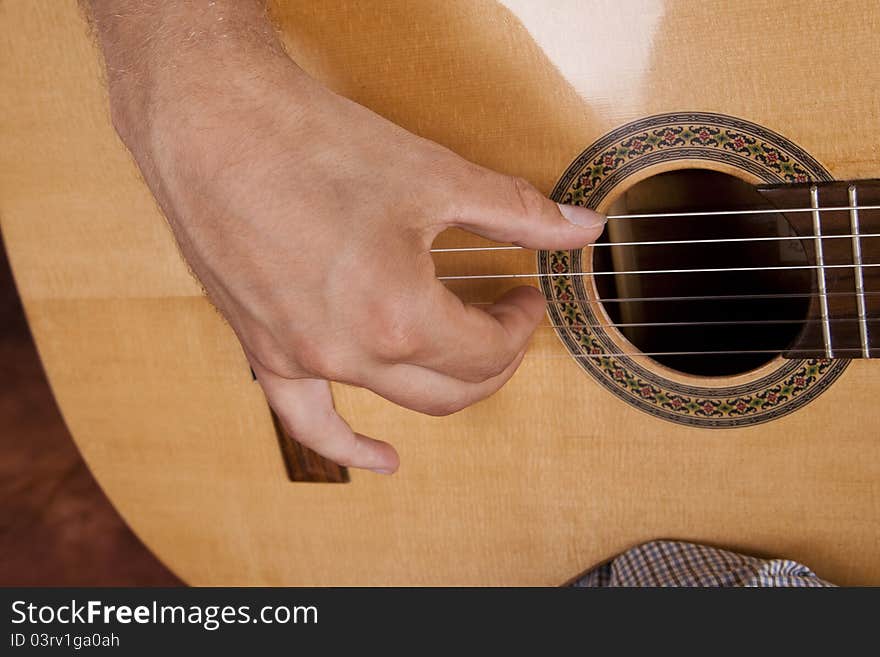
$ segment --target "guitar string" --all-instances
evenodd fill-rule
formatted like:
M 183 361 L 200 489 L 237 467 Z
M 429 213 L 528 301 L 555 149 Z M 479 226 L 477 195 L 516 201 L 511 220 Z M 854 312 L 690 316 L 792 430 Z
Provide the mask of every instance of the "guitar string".
M 816 236 L 766 236 L 764 237 L 730 238 L 684 240 L 668 240 L 617 242 L 603 242 L 591 244 L 584 248 L 627 246 L 683 245 L 698 244 L 735 243 L 773 241 L 814 241 Z M 504 246 L 435 248 L 430 250 L 431 253 L 458 253 L 504 251 L 513 251 L 518 250 L 527 251 L 532 250 L 525 247 L 512 245 Z M 863 239 L 880 237 L 880 233 L 870 233 L 868 234 L 837 234 L 820 236 L 824 240 L 829 239 L 858 238 Z
M 600 324 L 540 324 L 536 329 L 553 330 L 561 328 L 602 328 L 608 326 L 618 328 L 657 327 L 720 326 L 767 325 L 802 324 L 815 324 L 824 323 L 825 319 L 803 318 L 801 319 L 769 319 L 755 320 L 695 321 L 645 322 L 627 322 Z M 826 321 L 833 323 L 861 322 L 863 318 L 858 317 L 830 318 Z M 866 317 L 868 322 L 880 321 L 880 317 L 874 318 Z
M 801 324 L 823 323 L 823 320 L 815 318 L 779 318 L 781 319 L 706 321 L 641 322 L 612 322 L 604 324 L 540 324 L 535 330 L 548 330 L 582 328 L 602 328 L 607 326 L 621 328 L 674 327 L 701 326 L 768 325 Z M 783 293 L 779 294 L 714 295 L 622 298 L 600 299 L 591 299 L 575 298 L 568 300 L 547 300 L 546 305 L 600 302 L 605 303 L 611 302 L 620 303 L 666 301 L 728 301 L 751 300 L 773 300 L 791 298 L 810 298 L 822 296 L 817 293 Z M 880 321 L 880 317 L 859 316 L 844 318 L 829 318 L 829 323 L 845 323 L 866 321 L 871 322 Z M 861 293 L 855 292 L 826 292 L 825 297 L 857 297 Z M 466 305 L 491 305 L 495 302 L 470 302 Z M 880 292 L 865 291 L 864 296 L 880 296 Z
M 849 264 L 825 265 L 787 265 L 752 267 L 697 268 L 687 269 L 628 270 L 620 271 L 584 272 L 552 273 L 524 273 L 502 274 L 468 275 L 440 276 L 436 278 L 441 281 L 478 280 L 534 278 L 589 277 L 612 275 L 643 275 L 732 272 L 773 271 L 808 270 L 847 269 L 880 267 L 880 263 L 867 263 L 859 265 Z
M 824 349 L 814 349 L 780 348 L 778 349 L 760 349 L 687 351 L 626 352 L 605 352 L 593 354 L 526 354 L 523 358 L 533 360 L 556 359 L 580 359 L 610 357 L 627 357 L 636 358 L 644 356 L 648 357 L 661 356 L 693 356 L 726 355 L 765 354 L 771 355 L 794 354 L 802 354 L 806 357 L 824 358 Z M 840 353 L 858 355 L 862 353 L 862 347 L 852 348 L 835 348 L 835 353 Z M 878 348 L 872 348 L 872 351 L 880 351 Z
M 724 216 L 803 213 L 811 212 L 815 209 L 811 207 L 797 207 L 799 208 L 742 210 L 730 211 L 706 211 L 667 213 L 648 213 L 617 215 L 607 215 L 608 220 L 620 220 L 699 217 L 704 216 Z M 803 240 L 812 239 L 808 237 L 793 236 L 789 237 L 751 238 L 741 238 L 710 240 L 689 240 L 654 242 L 617 243 L 617 245 L 670 244 L 709 243 L 713 242 L 775 240 L 790 239 Z M 525 247 L 513 246 L 471 247 L 459 247 L 430 249 L 432 253 L 444 253 L 474 251 L 518 250 Z M 880 205 L 850 205 L 846 206 L 834 206 L 819 208 L 821 212 L 863 210 L 875 210 L 880 209 Z M 841 237 L 876 237 L 878 234 L 858 234 L 856 235 L 841 235 L 823 236 L 823 239 Z M 615 245 L 608 243 L 603 243 L 603 245 Z M 600 246 L 598 243 L 591 246 Z
M 618 297 L 593 299 L 576 297 L 569 299 L 557 299 L 545 300 L 548 305 L 557 304 L 588 303 L 592 302 L 611 303 L 690 301 L 728 301 L 751 300 L 765 300 L 795 298 L 809 298 L 822 296 L 818 292 L 808 293 L 779 293 L 720 295 L 663 296 L 639 297 Z M 826 292 L 825 297 L 856 296 L 860 293 L 853 291 L 851 292 Z M 466 302 L 470 305 L 493 305 L 495 301 L 477 301 L 475 302 Z M 864 296 L 879 296 L 880 292 L 864 291 Z
M 729 301 L 752 300 L 769 300 L 819 297 L 819 293 L 781 293 L 777 294 L 711 295 L 591 299 L 575 298 L 568 300 L 547 300 L 546 305 L 600 302 L 604 304 L 612 302 L 617 303 L 669 301 L 675 302 L 688 301 Z M 789 319 L 760 320 L 698 321 L 620 323 L 559 325 L 555 324 L 540 324 L 535 330 L 555 330 L 561 328 L 600 328 L 604 326 L 611 326 L 617 328 L 637 327 L 678 326 L 709 326 L 779 324 L 801 324 L 822 323 L 821 319 L 802 318 L 798 319 Z M 849 318 L 829 318 L 830 323 L 860 322 L 864 319 L 869 322 L 880 321 L 880 317 L 860 316 Z M 825 297 L 857 297 L 860 292 L 826 292 Z M 474 306 L 493 305 L 494 302 L 484 301 L 467 303 Z M 880 296 L 880 292 L 865 291 L 864 296 Z
M 739 210 L 721 210 L 663 213 L 640 213 L 606 216 L 610 220 L 669 218 L 712 216 L 778 214 L 807 213 L 816 210 L 823 212 L 829 212 L 859 210 L 880 210 L 880 205 L 860 205 L 831 206 L 814 208 L 812 206 L 808 207 L 785 208 L 781 209 L 774 208 Z
M 634 327 L 670 327 L 801 324 L 820 323 L 818 319 L 779 319 L 775 320 L 747 320 L 675 322 L 643 322 L 611 323 L 607 325 L 618 328 Z M 625 246 L 645 246 L 809 240 L 813 238 L 798 236 L 771 236 L 765 237 L 705 239 L 689 240 L 663 240 L 605 243 L 590 245 L 594 247 Z M 681 213 L 650 213 L 623 215 L 608 215 L 609 220 L 770 214 L 796 212 L 813 212 L 813 207 L 738 211 L 716 211 Z M 658 297 L 605 299 L 601 301 L 625 303 L 638 301 L 727 300 L 812 297 L 817 295 L 804 293 L 800 294 L 779 294 Z M 794 269 L 819 269 L 847 267 L 847 266 L 823 266 L 776 267 L 768 268 L 720 268 L 701 270 L 650 270 L 626 272 L 581 272 L 576 275 L 671 273 L 703 273 L 711 271 L 744 271 Z M 639 352 L 641 356 L 664 355 L 722 355 L 771 353 L 776 355 L 780 350 L 703 350 L 699 351 L 655 352 Z M 431 253 L 467 253 L 493 251 L 527 250 L 523 247 L 512 245 L 508 246 L 439 248 L 431 249 Z M 551 324 L 536 327 L 543 330 L 590 328 L 601 328 L 598 324 L 555 325 Z M 880 209 L 880 206 L 865 206 L 851 205 L 822 208 L 822 212 Z M 880 237 L 877 233 L 863 234 L 825 235 L 821 239 L 843 239 Z M 610 352 L 602 354 L 579 355 L 575 357 L 595 357 L 628 355 L 622 352 Z M 835 318 L 831 322 L 858 322 L 863 318 Z M 461 277 L 440 277 L 440 280 L 472 280 L 474 276 Z M 540 275 L 492 275 L 484 277 L 536 277 Z M 855 296 L 856 293 L 831 293 L 822 296 Z M 575 300 L 549 300 L 548 303 L 570 303 Z M 492 302 L 477 302 L 473 305 L 488 304 Z M 792 354 L 799 350 L 782 350 Z M 816 350 L 800 350 L 810 354 Z M 845 351 L 860 352 L 857 348 Z

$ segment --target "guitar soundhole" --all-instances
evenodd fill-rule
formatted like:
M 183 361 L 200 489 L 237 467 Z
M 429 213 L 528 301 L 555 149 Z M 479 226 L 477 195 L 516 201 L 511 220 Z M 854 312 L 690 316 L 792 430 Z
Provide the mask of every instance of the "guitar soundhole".
M 650 274 L 624 274 L 620 272 L 668 269 L 690 270 L 808 266 L 808 257 L 799 240 L 706 241 L 684 244 L 603 246 L 593 249 L 593 269 L 598 272 L 619 272 L 595 277 L 598 294 L 612 323 L 633 345 L 662 364 L 683 373 L 708 376 L 734 375 L 755 369 L 790 347 L 797 337 L 808 314 L 812 279 L 810 269 L 798 269 Z M 659 174 L 637 183 L 616 200 L 607 213 L 620 215 L 729 210 L 772 209 L 755 187 L 736 177 L 712 171 L 691 169 Z M 608 244 L 678 240 L 728 240 L 795 236 L 792 227 L 780 213 L 611 220 L 602 241 Z

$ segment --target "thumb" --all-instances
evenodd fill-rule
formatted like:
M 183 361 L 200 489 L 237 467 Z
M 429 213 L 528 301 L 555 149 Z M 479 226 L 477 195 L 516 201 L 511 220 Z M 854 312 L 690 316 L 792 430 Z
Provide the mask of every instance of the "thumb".
M 599 237 L 604 229 L 606 218 L 597 212 L 578 206 L 558 204 L 546 198 L 533 186 L 521 178 L 507 176 L 479 167 L 473 167 L 479 171 L 469 171 L 467 181 L 462 184 L 456 204 L 456 218 L 451 224 L 495 241 L 513 243 L 530 249 L 577 249 L 592 243 Z

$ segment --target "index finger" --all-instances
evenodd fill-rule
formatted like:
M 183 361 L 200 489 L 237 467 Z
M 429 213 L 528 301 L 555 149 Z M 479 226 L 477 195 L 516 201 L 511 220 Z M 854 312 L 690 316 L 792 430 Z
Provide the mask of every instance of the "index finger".
M 406 361 L 467 382 L 482 382 L 503 372 L 524 349 L 531 335 L 543 317 L 547 302 L 541 292 L 530 286 L 517 287 L 507 292 L 489 307 L 481 308 L 464 303 L 439 281 L 435 280 L 426 316 L 421 323 L 423 348 L 415 353 Z

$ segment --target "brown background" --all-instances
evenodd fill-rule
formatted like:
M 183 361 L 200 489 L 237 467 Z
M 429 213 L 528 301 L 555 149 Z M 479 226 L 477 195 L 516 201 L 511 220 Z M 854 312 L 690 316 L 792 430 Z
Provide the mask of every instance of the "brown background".
M 0 381 L 0 585 L 34 585 L 38 586 L 91 585 L 172 586 L 182 583 L 149 553 L 116 512 L 91 475 L 73 443 L 53 398 L 28 329 L 3 247 L 0 241 L 0 361 L 3 365 Z

